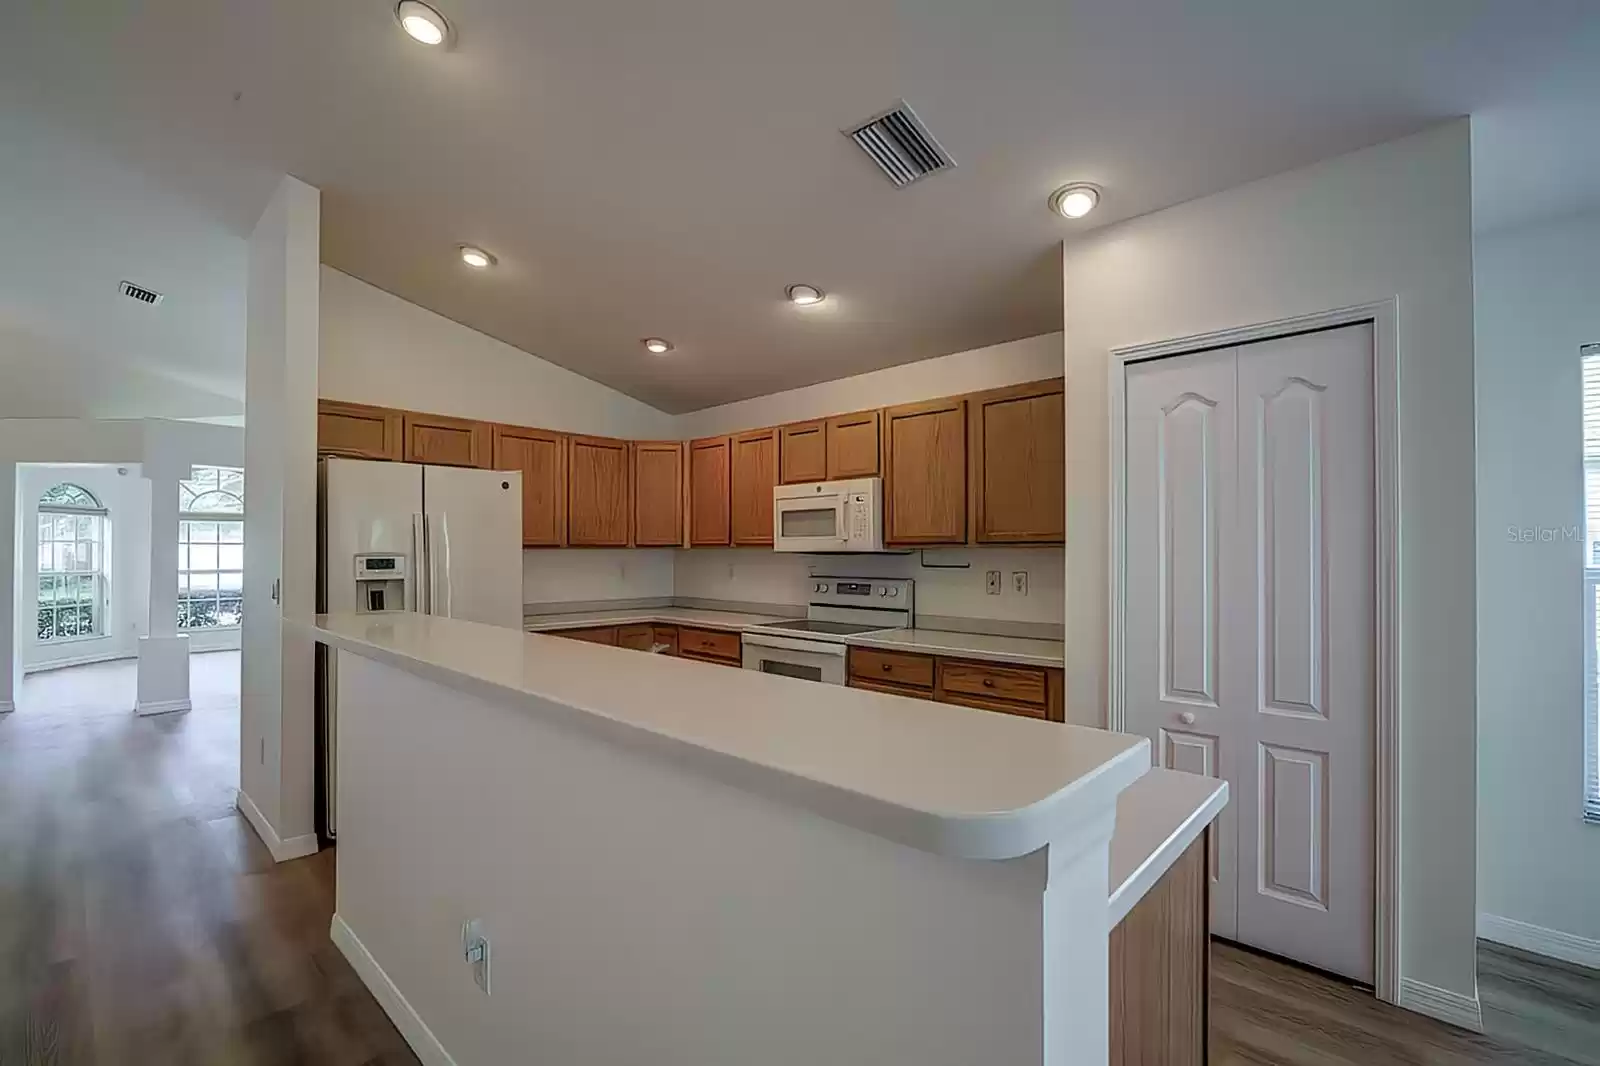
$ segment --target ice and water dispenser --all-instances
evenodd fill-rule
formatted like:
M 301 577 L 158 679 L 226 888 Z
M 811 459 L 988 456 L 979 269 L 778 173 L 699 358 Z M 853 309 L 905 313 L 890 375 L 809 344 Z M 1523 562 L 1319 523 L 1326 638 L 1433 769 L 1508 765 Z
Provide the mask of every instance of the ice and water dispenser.
M 353 558 L 357 596 L 357 611 L 363 613 L 407 610 L 407 556 L 400 554 L 358 554 Z

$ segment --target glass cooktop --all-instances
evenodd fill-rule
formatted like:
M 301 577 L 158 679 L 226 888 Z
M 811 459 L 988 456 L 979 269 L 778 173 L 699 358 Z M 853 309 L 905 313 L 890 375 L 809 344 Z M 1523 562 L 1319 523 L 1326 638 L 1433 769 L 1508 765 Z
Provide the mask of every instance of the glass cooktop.
M 754 628 L 834 635 L 854 635 L 889 628 L 881 625 L 837 622 L 808 619 L 794 619 L 796 620 L 766 623 Z

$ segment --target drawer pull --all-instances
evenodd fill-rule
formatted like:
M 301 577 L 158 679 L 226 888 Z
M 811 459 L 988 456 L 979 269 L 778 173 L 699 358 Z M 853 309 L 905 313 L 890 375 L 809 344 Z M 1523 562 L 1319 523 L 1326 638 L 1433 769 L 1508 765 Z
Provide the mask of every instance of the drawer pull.
M 985 678 L 982 683 L 984 687 L 989 688 L 994 688 L 994 682 L 992 678 Z
M 891 671 L 892 668 L 892 664 L 886 662 L 881 665 L 882 671 L 887 672 Z

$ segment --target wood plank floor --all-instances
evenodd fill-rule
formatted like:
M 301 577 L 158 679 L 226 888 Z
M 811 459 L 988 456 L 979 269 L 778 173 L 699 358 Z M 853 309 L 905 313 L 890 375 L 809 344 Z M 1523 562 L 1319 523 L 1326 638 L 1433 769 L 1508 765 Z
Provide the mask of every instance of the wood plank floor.
M 193 713 L 139 720 L 130 713 L 135 681 L 131 663 L 74 668 L 29 677 L 15 713 L 0 718 L 0 1065 L 109 1064 L 132 1066 L 369 1066 L 418 1062 L 327 937 L 333 902 L 334 851 L 276 866 L 233 807 L 238 751 L 238 653 L 212 653 L 192 658 Z M 1368 993 L 1287 964 L 1218 943 L 1213 958 L 1212 1060 L 1218 1066 L 1462 1066 L 1491 1063 L 1530 1066 L 1600 1066 L 1600 975 L 1486 945 L 1480 946 L 1480 990 L 1488 1033 L 1473 1035 L 1379 1003 Z

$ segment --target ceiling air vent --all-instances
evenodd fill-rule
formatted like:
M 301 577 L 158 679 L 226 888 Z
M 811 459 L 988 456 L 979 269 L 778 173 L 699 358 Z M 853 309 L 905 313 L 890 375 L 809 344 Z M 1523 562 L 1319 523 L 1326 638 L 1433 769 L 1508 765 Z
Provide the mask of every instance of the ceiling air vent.
M 902 100 L 895 107 L 857 127 L 844 131 L 874 162 L 894 186 L 901 188 L 929 175 L 952 168 L 955 164 L 943 148 L 932 136 L 909 106 Z
M 155 305 L 160 303 L 164 297 L 161 293 L 140 286 L 124 280 L 120 283 L 119 291 L 124 296 L 148 305 Z

